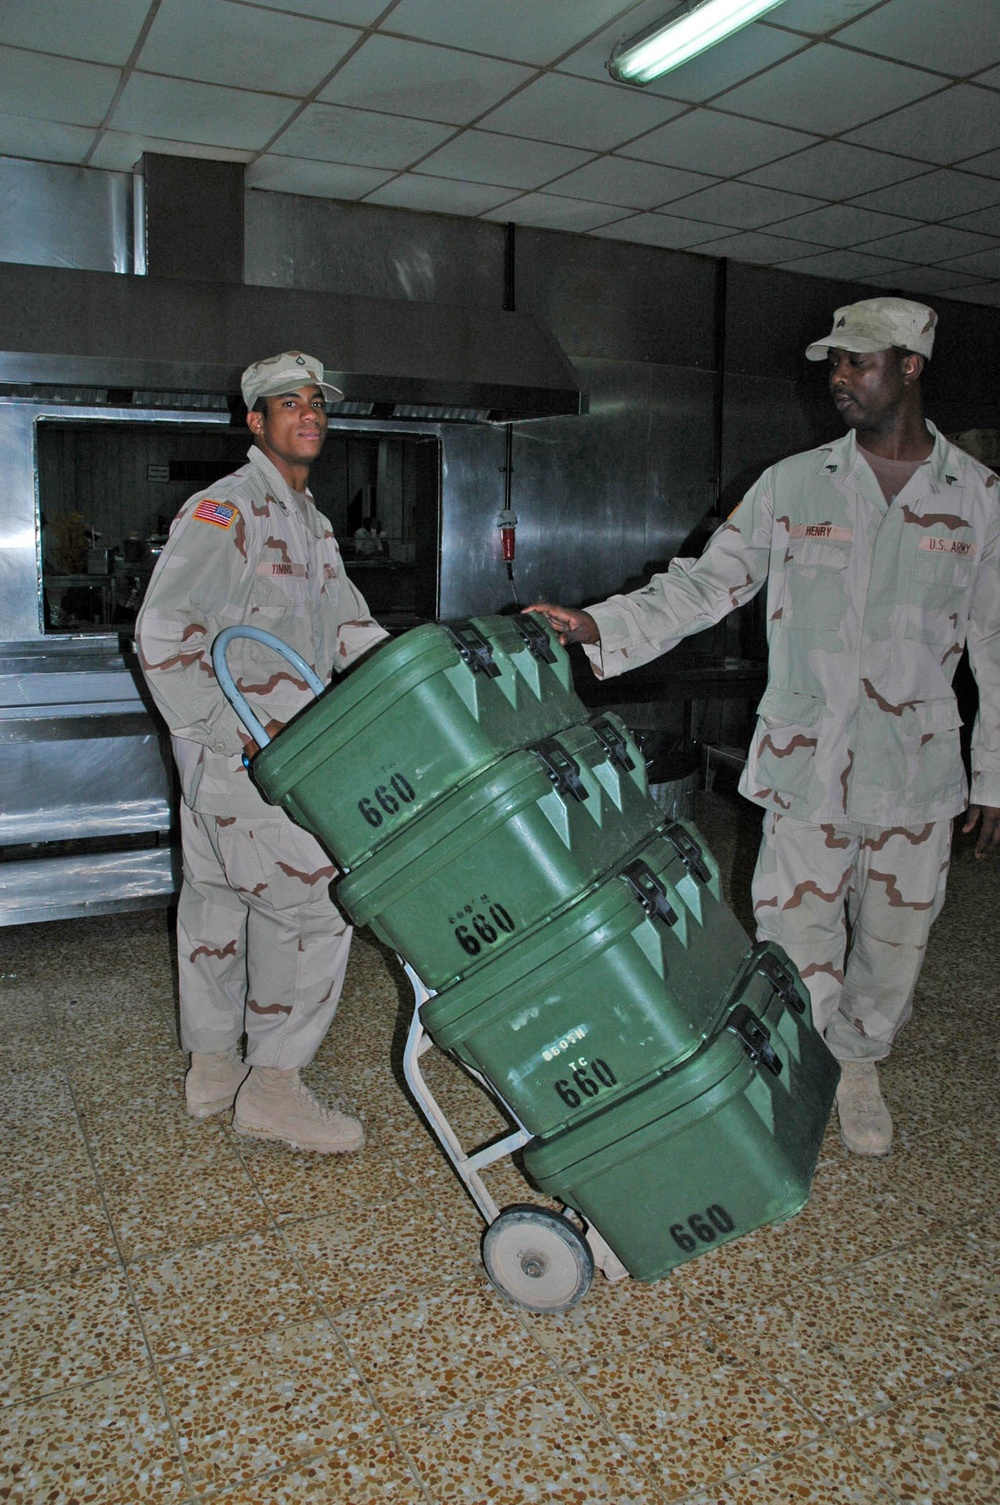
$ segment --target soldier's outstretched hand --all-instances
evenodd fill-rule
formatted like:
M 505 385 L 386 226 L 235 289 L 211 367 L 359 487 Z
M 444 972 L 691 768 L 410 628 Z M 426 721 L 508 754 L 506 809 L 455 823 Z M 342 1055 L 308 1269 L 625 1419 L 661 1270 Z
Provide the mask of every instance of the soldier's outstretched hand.
M 546 602 L 537 602 L 524 609 L 529 612 L 536 612 L 544 616 L 554 631 L 558 634 L 560 643 L 564 646 L 576 643 L 594 645 L 600 643 L 600 634 L 597 624 L 592 616 L 585 611 L 561 606 Z

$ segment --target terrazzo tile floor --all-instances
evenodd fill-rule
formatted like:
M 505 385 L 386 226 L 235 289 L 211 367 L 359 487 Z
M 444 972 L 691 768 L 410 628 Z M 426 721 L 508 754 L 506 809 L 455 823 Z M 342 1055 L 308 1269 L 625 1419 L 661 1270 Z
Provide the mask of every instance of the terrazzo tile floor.
M 969 841 L 957 837 L 948 904 L 934 932 L 913 1018 L 881 1076 L 898 1131 L 895 1152 L 884 1162 L 853 1159 L 829 1129 L 808 1206 L 797 1217 L 701 1256 L 654 1285 L 596 1280 L 579 1307 L 547 1317 L 513 1308 L 490 1286 L 479 1261 L 480 1220 L 401 1086 L 400 1053 L 412 996 L 396 960 L 363 932 L 356 941 L 339 1017 L 307 1077 L 321 1096 L 364 1115 L 370 1142 L 359 1156 L 323 1159 L 236 1137 L 222 1117 L 196 1123 L 184 1113 L 169 916 L 151 911 L 0 930 L 0 1078 L 3 1325 L 0 1335 L 0 1501 L 34 1505 L 125 1505 L 129 1502 L 440 1505 L 652 1505 L 683 1500 L 691 1505 L 996 1505 L 1000 1498 L 1000 1130 L 996 1119 L 999 865 L 973 862 Z M 716 791 L 697 796 L 696 819 L 720 863 L 732 904 L 744 925 L 758 817 L 742 802 Z M 435 1052 L 427 1072 L 459 1132 L 488 1138 L 502 1122 L 480 1089 Z M 539 1199 L 509 1159 L 487 1173 L 498 1202 Z

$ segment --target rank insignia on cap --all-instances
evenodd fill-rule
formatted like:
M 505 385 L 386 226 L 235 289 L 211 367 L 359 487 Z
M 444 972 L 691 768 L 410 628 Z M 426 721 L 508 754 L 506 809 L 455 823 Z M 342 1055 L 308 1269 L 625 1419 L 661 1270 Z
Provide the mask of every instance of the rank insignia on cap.
M 194 519 L 215 525 L 224 529 L 228 529 L 238 514 L 238 508 L 230 504 L 206 498 L 199 503 L 193 514 Z

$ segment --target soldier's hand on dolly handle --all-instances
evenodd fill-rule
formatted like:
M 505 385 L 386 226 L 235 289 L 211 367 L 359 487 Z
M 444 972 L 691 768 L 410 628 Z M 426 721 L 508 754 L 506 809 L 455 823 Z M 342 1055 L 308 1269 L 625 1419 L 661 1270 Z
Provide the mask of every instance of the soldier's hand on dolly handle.
M 244 764 L 246 765 L 260 750 L 258 743 L 241 730 L 240 733 L 241 739 L 244 743 Z M 276 719 L 272 719 L 265 725 L 265 730 L 269 739 L 273 740 L 283 729 L 285 724 Z
M 975 848 L 975 858 L 981 859 L 993 853 L 1000 845 L 1000 807 L 970 805 L 967 811 L 965 823 L 962 828 L 962 834 L 968 834 L 980 823 L 980 827 Z
M 558 634 L 560 643 L 564 646 L 577 643 L 591 645 L 600 643 L 600 633 L 596 622 L 590 614 L 582 610 L 555 605 L 547 602 L 538 602 L 524 609 L 528 612 L 535 612 L 544 616 L 553 630 Z

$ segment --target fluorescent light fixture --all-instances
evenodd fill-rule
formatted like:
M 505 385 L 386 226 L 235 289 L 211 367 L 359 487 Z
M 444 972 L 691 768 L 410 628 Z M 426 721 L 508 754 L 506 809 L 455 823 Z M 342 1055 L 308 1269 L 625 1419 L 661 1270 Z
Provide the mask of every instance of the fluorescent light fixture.
M 666 21 L 661 21 L 629 41 L 616 45 L 606 65 L 613 78 L 620 82 L 642 85 L 688 61 L 778 5 L 783 0 L 702 0 L 699 4 L 687 7 Z

